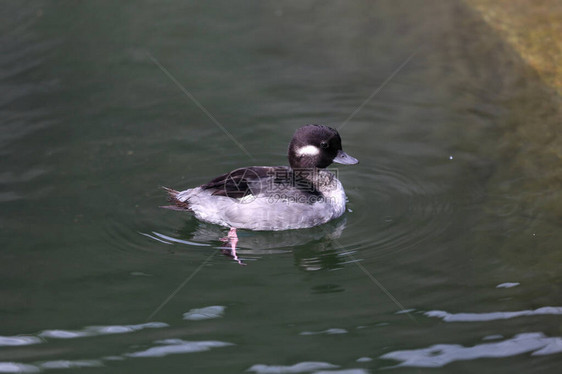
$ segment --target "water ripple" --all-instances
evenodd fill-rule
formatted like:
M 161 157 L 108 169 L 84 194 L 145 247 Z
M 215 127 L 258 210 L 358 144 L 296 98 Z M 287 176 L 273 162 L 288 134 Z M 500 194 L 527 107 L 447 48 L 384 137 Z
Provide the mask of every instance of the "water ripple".
M 198 352 L 207 351 L 213 348 L 229 346 L 233 345 L 232 343 L 217 341 L 187 341 L 180 339 L 166 339 L 164 340 L 156 341 L 157 346 L 141 351 L 126 354 L 125 356 L 132 357 L 163 357 L 172 354 L 177 354 Z
M 101 359 L 79 360 L 66 360 L 64 359 L 40 362 L 33 364 L 27 364 L 15 362 L 0 362 L 0 373 L 35 373 L 40 372 L 46 369 L 63 369 L 76 368 L 97 367 L 104 366 L 104 361 L 111 361 L 120 360 L 125 358 L 164 357 L 171 354 L 178 354 L 200 352 L 207 351 L 213 348 L 231 346 L 232 343 L 217 341 L 187 341 L 180 339 L 166 339 L 153 342 L 156 345 L 145 350 L 128 353 L 118 356 L 108 356 Z
M 399 252 L 418 246 L 439 236 L 451 225 L 455 207 L 447 192 L 447 183 L 439 185 L 432 181 L 419 179 L 420 174 L 413 171 L 417 166 L 395 161 L 386 165 L 367 159 L 364 163 L 346 172 L 341 176 L 350 200 L 349 208 L 353 211 L 349 215 L 349 227 L 346 233 L 350 238 L 346 242 L 345 249 L 352 248 L 361 251 L 368 248 L 377 250 L 361 255 L 378 256 L 394 255 Z M 362 206 L 377 206 L 376 210 L 363 209 Z M 357 189 L 357 185 L 369 187 Z
M 520 283 L 518 282 L 507 282 L 496 285 L 496 288 L 512 288 L 520 285 Z
M 402 350 L 390 352 L 381 356 L 381 358 L 394 360 L 402 362 L 396 366 L 419 367 L 441 367 L 453 362 L 471 360 L 482 358 L 499 358 L 508 357 L 530 352 L 534 356 L 554 354 L 562 352 L 562 338 L 558 337 L 548 337 L 539 332 L 519 334 L 510 339 L 498 342 L 478 344 L 471 347 L 465 347 L 461 345 L 453 344 L 438 344 L 425 348 L 409 350 Z
M 36 344 L 45 342 L 42 338 L 67 339 L 105 335 L 129 333 L 149 328 L 161 328 L 168 327 L 168 324 L 161 322 L 151 322 L 147 323 L 130 325 L 116 325 L 94 326 L 89 326 L 79 330 L 65 330 L 59 329 L 45 330 L 33 336 L 14 336 L 10 337 L 0 336 L 0 346 L 16 346 Z
M 191 309 L 190 311 L 183 314 L 183 320 L 202 320 L 219 318 L 223 316 L 226 307 L 222 306 L 210 306 L 205 308 Z
M 307 261 L 316 265 L 305 267 L 310 270 L 331 268 L 324 264 L 324 257 L 330 257 L 330 263 L 336 262 L 341 266 L 350 261 L 349 256 L 342 255 L 332 260 L 335 252 L 325 250 L 329 242 L 333 241 L 331 248 L 338 253 L 361 253 L 361 258 L 369 259 L 374 256 L 392 255 L 432 240 L 442 234 L 451 224 L 455 206 L 447 195 L 446 183 L 437 184 L 429 179 L 425 180 L 419 179 L 414 171 L 419 167 L 396 159 L 385 165 L 364 157 L 361 164 L 353 168 L 342 169 L 338 176 L 344 185 L 350 201 L 348 212 L 343 218 L 315 228 L 303 230 L 293 230 L 286 232 L 246 232 L 241 230 L 238 246 L 241 254 L 264 254 L 292 250 L 311 241 L 322 240 L 316 247 L 322 248 L 307 258 L 299 259 L 304 265 Z M 203 245 L 211 243 L 226 235 L 223 228 L 191 219 L 184 223 L 185 228 L 179 230 L 182 238 L 175 238 L 179 235 L 162 234 L 156 229 L 140 231 L 142 235 L 163 244 L 176 243 L 191 245 Z M 377 211 L 368 210 L 361 207 L 378 205 Z M 468 201 L 475 192 L 468 187 Z M 362 252 L 362 250 L 376 248 L 376 251 Z M 186 186 L 190 182 L 183 181 Z
M 14 362 L 0 362 L 0 373 L 35 373 L 40 372 L 40 368 L 38 366 Z
M 83 368 L 104 366 L 106 361 L 124 360 L 129 358 L 162 357 L 173 354 L 179 354 L 208 351 L 213 348 L 232 346 L 232 343 L 213 340 L 203 341 L 191 341 L 175 338 L 152 341 L 146 349 L 130 352 L 104 356 L 100 358 L 77 360 L 60 359 L 47 361 L 38 361 L 29 363 L 13 362 L 0 362 L 0 373 L 34 373 L 52 369 Z M 41 343 L 49 344 L 48 339 L 68 339 L 92 337 L 106 335 L 131 333 L 139 330 L 169 327 L 165 322 L 150 322 L 141 324 L 89 326 L 79 330 L 63 330 L 59 329 L 45 330 L 34 335 L 26 336 L 0 337 L 0 346 L 11 347 Z M 205 308 L 191 310 L 183 315 L 193 317 L 198 313 L 205 312 L 205 318 L 214 318 L 222 316 L 225 306 L 213 306 Z M 204 318 L 184 318 L 194 320 L 199 320 Z M 214 313 L 211 317 L 208 313 Z M 138 349 L 137 345 L 132 346 Z
M 306 270 L 317 270 L 337 268 L 354 261 L 368 261 L 372 258 L 392 255 L 433 241 L 447 230 L 453 221 L 459 192 L 468 203 L 479 196 L 478 187 L 469 186 L 452 196 L 447 182 L 424 176 L 417 172 L 419 165 L 405 158 L 392 159 L 380 164 L 374 155 L 362 158 L 362 163 L 352 168 L 342 168 L 338 175 L 345 187 L 349 198 L 348 213 L 338 220 L 310 229 L 275 232 L 251 232 L 240 229 L 238 247 L 240 255 L 262 255 L 295 251 L 298 261 Z M 110 241 L 124 250 L 159 251 L 168 251 L 172 244 L 184 244 L 189 247 L 202 246 L 216 246 L 220 238 L 226 236 L 225 228 L 200 222 L 187 213 L 154 210 L 166 200 L 161 190 L 157 190 L 147 198 L 145 211 L 122 219 L 106 220 L 104 233 Z M 313 253 L 297 253 L 300 247 L 317 240 Z M 197 186 L 198 180 L 179 180 L 171 186 Z M 352 258 L 338 253 L 352 253 L 362 260 Z M 363 208 L 368 206 L 375 206 L 376 210 Z
M 450 313 L 443 311 L 437 310 L 425 312 L 424 315 L 431 317 L 435 317 L 443 319 L 446 322 L 471 322 L 490 321 L 515 318 L 514 317 L 544 315 L 562 315 L 562 307 L 555 307 L 547 306 L 532 310 L 528 310 L 508 312 L 469 313 Z
M 39 366 L 44 369 L 60 369 L 79 368 L 94 367 L 98 367 L 103 366 L 102 360 L 54 360 L 41 363 Z
M 0 336 L 0 346 L 18 346 L 36 344 L 40 343 L 43 341 L 39 338 L 34 336 L 14 336 L 10 337 L 4 336 Z
M 329 329 L 321 331 L 304 331 L 299 334 L 300 335 L 326 335 L 341 334 L 345 334 L 349 332 L 345 329 L 339 328 L 329 328 Z
M 256 364 L 251 367 L 246 371 L 252 371 L 258 374 L 272 374 L 299 373 L 315 371 L 325 369 L 336 369 L 340 367 L 326 362 L 302 362 L 292 365 L 288 366 L 276 365 L 272 365 Z

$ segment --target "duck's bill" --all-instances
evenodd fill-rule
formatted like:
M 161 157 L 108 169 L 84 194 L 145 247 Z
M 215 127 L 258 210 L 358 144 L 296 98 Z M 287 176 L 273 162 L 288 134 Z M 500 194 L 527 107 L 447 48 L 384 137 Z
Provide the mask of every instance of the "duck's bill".
M 356 164 L 359 162 L 357 159 L 349 155 L 343 151 L 339 150 L 333 162 L 341 164 L 349 165 Z

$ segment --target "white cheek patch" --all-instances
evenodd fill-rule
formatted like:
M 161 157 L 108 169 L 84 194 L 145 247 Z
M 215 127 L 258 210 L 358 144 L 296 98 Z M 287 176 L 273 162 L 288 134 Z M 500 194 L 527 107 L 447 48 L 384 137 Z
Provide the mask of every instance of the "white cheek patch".
M 300 148 L 296 151 L 296 154 L 299 156 L 314 156 L 319 154 L 320 153 L 320 149 L 317 147 L 312 145 L 308 145 Z

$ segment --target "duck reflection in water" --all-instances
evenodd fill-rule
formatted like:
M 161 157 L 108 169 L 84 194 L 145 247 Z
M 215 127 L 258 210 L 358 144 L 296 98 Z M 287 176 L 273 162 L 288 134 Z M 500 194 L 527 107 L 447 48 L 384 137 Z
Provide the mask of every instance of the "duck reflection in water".
M 292 252 L 294 256 L 296 265 L 306 271 L 340 268 L 346 257 L 340 254 L 346 250 L 339 248 L 335 242 L 342 234 L 346 224 L 346 218 L 342 217 L 323 225 L 308 229 L 266 232 L 244 231 L 238 232 L 238 235 L 232 235 L 231 229 L 225 237 L 223 227 L 190 219 L 185 221 L 185 226 L 177 233 L 186 241 L 200 243 L 211 243 L 219 241 L 224 242 L 219 248 L 221 253 L 231 258 L 241 265 L 246 265 L 248 260 L 254 260 L 257 256 L 269 254 L 280 254 Z

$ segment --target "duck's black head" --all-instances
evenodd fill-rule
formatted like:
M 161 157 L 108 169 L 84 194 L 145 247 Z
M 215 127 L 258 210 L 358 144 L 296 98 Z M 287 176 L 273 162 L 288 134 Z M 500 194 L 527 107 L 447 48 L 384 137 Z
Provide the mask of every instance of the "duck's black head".
M 357 164 L 358 160 L 348 155 L 342 150 L 341 139 L 338 133 L 335 129 L 322 125 L 307 125 L 298 129 L 294 135 L 289 146 L 288 154 L 290 166 L 294 169 L 307 168 L 325 168 L 334 162 L 344 164 Z

